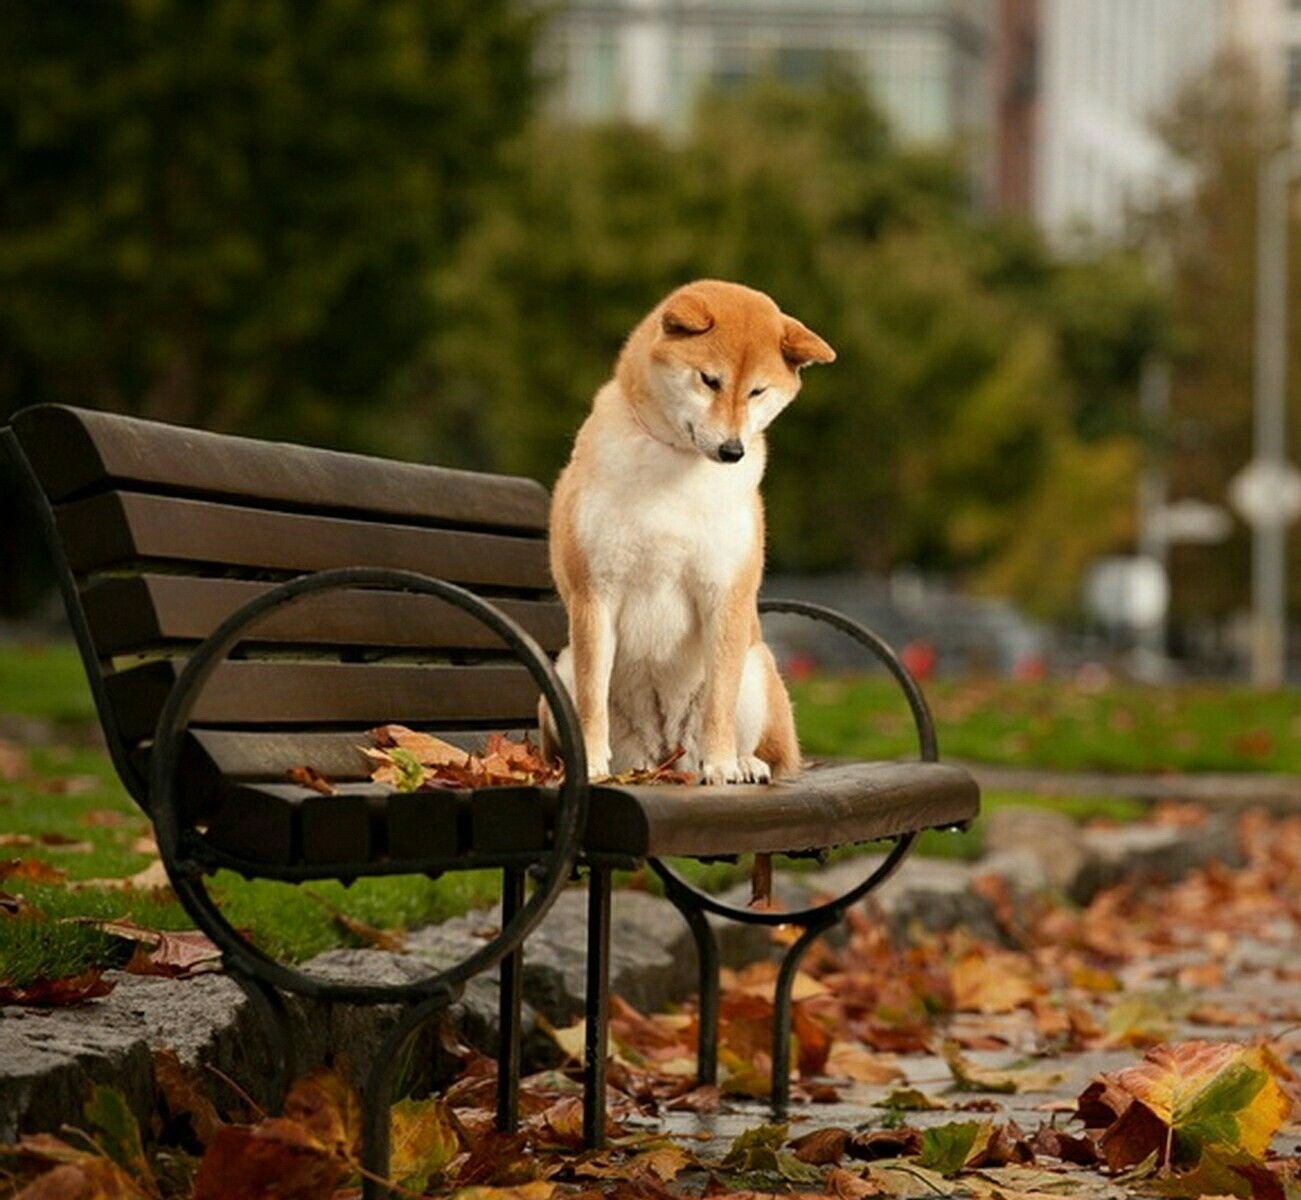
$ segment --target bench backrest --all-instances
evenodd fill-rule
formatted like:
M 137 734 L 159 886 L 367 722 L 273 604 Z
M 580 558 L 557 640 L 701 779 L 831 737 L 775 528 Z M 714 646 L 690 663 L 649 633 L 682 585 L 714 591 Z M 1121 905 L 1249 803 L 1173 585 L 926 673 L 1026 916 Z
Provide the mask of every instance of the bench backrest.
M 208 433 L 107 413 L 41 405 L 15 415 L 11 433 L 53 515 L 56 556 L 66 565 L 65 600 L 85 617 L 80 638 L 105 728 L 129 788 L 143 802 L 142 774 L 158 713 L 188 651 L 229 614 L 279 581 L 326 568 L 360 566 L 402 568 L 440 577 L 492 597 L 551 651 L 564 644 L 565 616 L 552 591 L 545 542 L 548 494 L 537 482 Z M 193 715 L 196 728 L 220 774 L 269 779 L 297 761 L 353 778 L 361 772 L 360 732 L 385 720 L 450 731 L 532 726 L 538 692 L 492 632 L 432 597 L 361 589 L 315 597 L 271 616 L 212 678 Z

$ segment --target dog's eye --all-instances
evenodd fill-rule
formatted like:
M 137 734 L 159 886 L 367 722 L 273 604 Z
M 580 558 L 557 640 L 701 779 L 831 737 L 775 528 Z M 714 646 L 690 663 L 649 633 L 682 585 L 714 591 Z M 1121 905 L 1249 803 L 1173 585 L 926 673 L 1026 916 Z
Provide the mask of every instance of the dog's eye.
M 757 386 L 750 390 L 749 395 L 752 398 L 760 395 L 767 390 L 767 385 Z
M 720 378 L 701 371 L 700 374 L 701 381 L 712 391 L 717 392 L 721 390 L 722 382 Z

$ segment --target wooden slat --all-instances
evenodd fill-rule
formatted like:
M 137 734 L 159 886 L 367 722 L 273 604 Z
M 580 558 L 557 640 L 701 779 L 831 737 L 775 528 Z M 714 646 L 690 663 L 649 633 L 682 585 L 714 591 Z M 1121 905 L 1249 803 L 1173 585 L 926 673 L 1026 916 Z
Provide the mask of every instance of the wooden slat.
M 876 840 L 968 821 L 979 813 L 979 791 L 968 772 L 947 764 L 877 762 L 820 767 L 806 771 L 796 780 L 769 785 L 596 787 L 590 796 L 589 819 L 583 842 L 584 850 L 631 857 L 728 855 L 751 852 L 794 852 Z M 526 798 L 498 797 L 483 792 L 471 799 L 472 843 L 476 851 L 490 854 L 540 850 L 545 826 L 537 805 Z
M 308 731 L 296 730 L 275 730 L 193 729 L 190 734 L 192 752 L 188 757 L 187 772 L 201 770 L 211 780 L 284 782 L 287 769 L 297 766 L 311 766 L 335 782 L 369 779 L 369 764 L 360 748 L 372 744 L 366 729 L 359 727 L 351 730 Z M 438 730 L 437 735 L 453 744 L 472 750 L 478 749 L 487 735 L 483 732 Z
M 232 726 L 349 724 L 457 722 L 510 725 L 534 720 L 538 692 L 525 668 L 513 666 L 404 666 L 308 662 L 228 661 L 219 665 L 198 699 L 192 718 L 195 723 Z M 157 661 L 109 676 L 105 682 L 108 698 L 124 737 L 131 741 L 151 735 L 167 695 L 180 670 L 179 662 Z
M 54 502 L 102 486 L 142 485 L 149 490 L 253 498 L 288 507 L 378 514 L 424 522 L 541 531 L 547 527 L 547 491 L 534 480 L 456 470 L 211 433 L 107 413 L 44 404 L 24 410 L 13 417 L 13 427 L 49 498 Z
M 501 639 L 477 619 L 433 597 L 359 589 L 322 594 L 273 615 L 257 626 L 252 635 L 257 642 L 441 649 L 504 649 Z M 275 585 L 238 580 L 148 574 L 101 579 L 83 592 L 82 599 L 100 655 L 121 654 L 173 640 L 201 640 L 231 614 Z M 498 599 L 493 604 L 516 621 L 552 653 L 565 644 L 567 627 L 563 607 L 557 602 Z
M 494 534 L 432 529 L 251 509 L 234 505 L 114 491 L 58 507 L 57 518 L 69 561 L 76 572 L 100 570 L 143 559 L 298 572 L 357 566 L 408 569 L 465 584 L 541 590 L 551 588 L 546 545 L 542 540 Z
M 464 793 L 449 792 L 398 793 L 372 786 L 342 784 L 334 795 L 325 795 L 286 783 L 237 784 L 225 790 L 207 827 L 207 838 L 214 846 L 257 864 L 284 866 L 306 864 L 367 864 L 453 858 L 463 853 L 468 841 Z

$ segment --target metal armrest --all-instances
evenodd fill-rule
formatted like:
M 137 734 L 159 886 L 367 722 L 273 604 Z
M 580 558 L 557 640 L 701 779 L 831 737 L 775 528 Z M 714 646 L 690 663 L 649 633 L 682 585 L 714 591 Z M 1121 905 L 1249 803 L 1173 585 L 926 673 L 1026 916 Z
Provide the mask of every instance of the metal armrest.
M 494 966 L 520 946 L 553 903 L 572 874 L 586 817 L 589 791 L 584 746 L 574 705 L 545 653 L 520 625 L 489 602 L 459 586 L 414 572 L 374 568 L 342 568 L 299 577 L 261 595 L 229 616 L 192 654 L 168 696 L 157 723 L 151 762 L 150 808 L 160 852 L 174 890 L 196 923 L 221 947 L 231 967 L 278 987 L 304 994 L 361 1003 L 456 995 L 470 977 Z M 566 772 L 559 790 L 553 845 L 542 860 L 533 894 L 494 938 L 461 962 L 437 974 L 415 982 L 389 986 L 341 985 L 284 966 L 242 938 L 208 895 L 199 866 L 185 855 L 185 829 L 178 807 L 177 784 L 178 765 L 192 712 L 206 682 L 232 649 L 270 612 L 292 606 L 315 594 L 350 588 L 385 588 L 434 596 L 473 616 L 496 633 L 530 673 L 554 713 Z
M 759 613 L 792 613 L 825 623 L 861 644 L 884 665 L 903 691 L 912 714 L 919 741 L 919 755 L 922 761 L 931 762 L 939 761 L 938 747 L 932 715 L 919 685 L 888 643 L 873 631 L 831 608 L 806 601 L 778 599 L 759 600 Z

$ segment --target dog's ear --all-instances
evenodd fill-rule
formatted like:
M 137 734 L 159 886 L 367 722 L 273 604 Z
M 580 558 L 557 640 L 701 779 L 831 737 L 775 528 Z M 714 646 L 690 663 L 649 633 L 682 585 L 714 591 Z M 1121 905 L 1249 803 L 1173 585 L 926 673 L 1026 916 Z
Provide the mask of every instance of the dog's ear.
M 661 316 L 661 326 L 663 333 L 669 336 L 693 336 L 708 332 L 714 326 L 714 318 L 702 296 L 688 289 L 683 289 L 671 296 L 666 303 Z
M 783 316 L 783 334 L 781 346 L 783 356 L 792 367 L 798 368 L 810 363 L 827 364 L 835 361 L 836 353 L 827 342 L 796 319 L 788 316 Z

